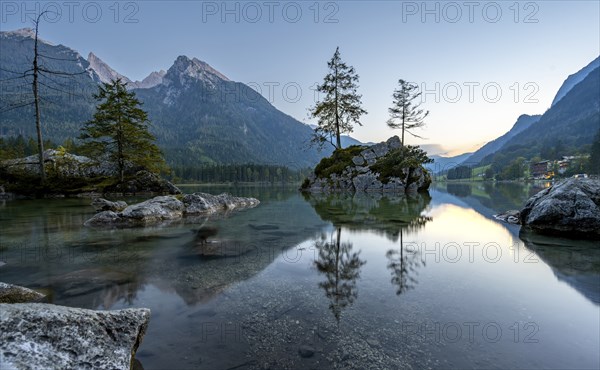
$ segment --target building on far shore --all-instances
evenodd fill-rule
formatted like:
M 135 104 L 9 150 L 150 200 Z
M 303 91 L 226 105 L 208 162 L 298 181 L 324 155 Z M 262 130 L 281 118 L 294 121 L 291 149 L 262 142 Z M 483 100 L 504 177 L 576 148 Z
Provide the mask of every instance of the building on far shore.
M 535 179 L 542 179 L 546 178 L 547 175 L 550 168 L 550 161 L 546 160 L 531 164 L 531 177 Z

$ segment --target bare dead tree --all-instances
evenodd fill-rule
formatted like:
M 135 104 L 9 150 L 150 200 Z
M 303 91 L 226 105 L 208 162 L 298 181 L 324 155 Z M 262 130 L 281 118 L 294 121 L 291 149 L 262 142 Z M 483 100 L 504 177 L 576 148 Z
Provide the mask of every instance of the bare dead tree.
M 46 13 L 42 11 L 37 17 L 35 21 L 35 33 L 34 48 L 33 71 L 33 77 L 32 88 L 34 96 L 34 100 L 36 121 L 36 127 L 38 146 L 38 151 L 39 167 L 41 179 L 40 179 L 42 186 L 45 182 L 46 176 L 44 165 L 44 148 L 41 127 L 41 119 L 39 99 L 39 89 L 38 78 L 39 74 L 38 53 L 38 34 L 40 19 Z
M 19 102 L 0 110 L 0 113 L 24 107 L 33 105 L 35 110 L 35 117 L 38 152 L 38 158 L 41 184 L 44 185 L 46 178 L 46 174 L 44 166 L 44 144 L 42 130 L 41 113 L 40 100 L 49 101 L 40 95 L 40 85 L 55 91 L 70 94 L 70 93 L 44 83 L 40 81 L 40 76 L 44 76 L 55 83 L 57 82 L 48 76 L 57 76 L 67 78 L 86 73 L 86 71 L 78 73 L 71 73 L 51 70 L 45 67 L 40 61 L 45 58 L 72 61 L 76 61 L 69 59 L 53 58 L 42 54 L 39 50 L 39 27 L 42 17 L 50 11 L 44 11 L 39 14 L 32 21 L 35 27 L 34 40 L 34 54 L 32 64 L 32 68 L 22 72 L 13 71 L 0 68 L 2 71 L 11 73 L 16 75 L 4 80 L 0 80 L 0 82 L 12 81 L 12 80 L 33 78 L 31 82 L 31 86 L 33 94 L 33 101 Z

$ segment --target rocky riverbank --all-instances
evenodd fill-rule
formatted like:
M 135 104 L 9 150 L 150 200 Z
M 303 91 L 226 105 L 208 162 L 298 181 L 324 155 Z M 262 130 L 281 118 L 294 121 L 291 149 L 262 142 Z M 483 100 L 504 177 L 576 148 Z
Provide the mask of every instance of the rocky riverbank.
M 422 165 L 423 158 L 417 158 L 421 154 L 419 149 L 415 147 L 403 146 L 397 135 L 385 141 L 369 147 L 365 146 L 355 146 L 344 149 L 338 150 L 329 158 L 324 158 L 306 180 L 301 189 L 303 192 L 317 193 L 348 192 L 386 192 L 414 194 L 419 191 L 427 190 L 432 181 L 428 172 Z
M 524 229 L 542 234 L 570 237 L 593 239 L 600 239 L 600 180 L 587 178 L 570 178 L 561 181 L 541 191 L 529 199 L 521 211 L 513 210 L 495 216 L 497 219 L 515 224 L 521 224 Z
M 203 216 L 218 213 L 226 213 L 236 210 L 255 207 L 261 202 L 254 198 L 235 197 L 226 193 L 215 195 L 203 193 L 196 193 L 183 196 L 181 200 L 174 196 L 159 196 L 146 201 L 128 206 L 125 202 L 111 202 L 104 199 L 98 199 L 93 202 L 99 212 L 86 222 L 84 226 L 103 227 L 124 227 L 147 226 L 181 219 L 190 216 Z

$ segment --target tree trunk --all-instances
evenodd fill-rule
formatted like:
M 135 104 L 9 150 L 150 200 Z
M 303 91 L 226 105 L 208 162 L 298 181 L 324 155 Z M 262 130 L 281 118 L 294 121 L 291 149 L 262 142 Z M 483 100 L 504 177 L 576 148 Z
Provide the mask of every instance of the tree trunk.
M 38 26 L 40 20 L 39 16 L 36 21 L 35 40 L 34 46 L 33 75 L 33 89 L 35 109 L 36 119 L 36 125 L 38 149 L 38 155 L 40 175 L 40 181 L 43 186 L 46 178 L 44 166 L 44 148 L 41 127 L 41 118 L 39 102 L 38 73 Z
M 341 144 L 340 129 L 339 120 L 338 99 L 338 68 L 336 64 L 335 71 L 335 114 L 336 136 L 336 144 L 337 149 L 341 149 Z

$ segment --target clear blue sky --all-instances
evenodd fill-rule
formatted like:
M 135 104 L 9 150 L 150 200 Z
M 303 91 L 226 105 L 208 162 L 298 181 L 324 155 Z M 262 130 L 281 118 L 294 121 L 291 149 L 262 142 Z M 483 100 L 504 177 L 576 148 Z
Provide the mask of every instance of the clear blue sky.
M 353 136 L 364 141 L 382 141 L 394 133 L 385 125 L 393 91 L 399 78 L 422 84 L 429 90 L 439 92 L 427 94 L 423 107 L 431 111 L 426 128 L 419 133 L 428 140 L 408 139 L 413 144 L 437 144 L 454 153 L 473 148 L 506 132 L 521 114 L 544 113 L 564 79 L 600 55 L 600 1 L 477 2 L 346 1 L 299 2 L 258 1 L 254 2 L 168 1 L 119 1 L 107 1 L 41 2 L 1 1 L 0 6 L 0 30 L 10 30 L 31 26 L 27 16 L 38 10 L 61 10 L 42 24 L 41 36 L 49 41 L 70 46 L 85 56 L 91 51 L 121 73 L 132 79 L 141 79 L 154 70 L 168 69 L 179 54 L 204 60 L 233 80 L 261 87 L 262 92 L 276 107 L 302 121 L 311 122 L 307 117 L 308 108 L 315 103 L 312 88 L 326 74 L 326 62 L 339 45 L 344 60 L 355 67 L 360 76 L 360 91 L 369 114 L 363 118 L 364 127 L 357 127 Z

